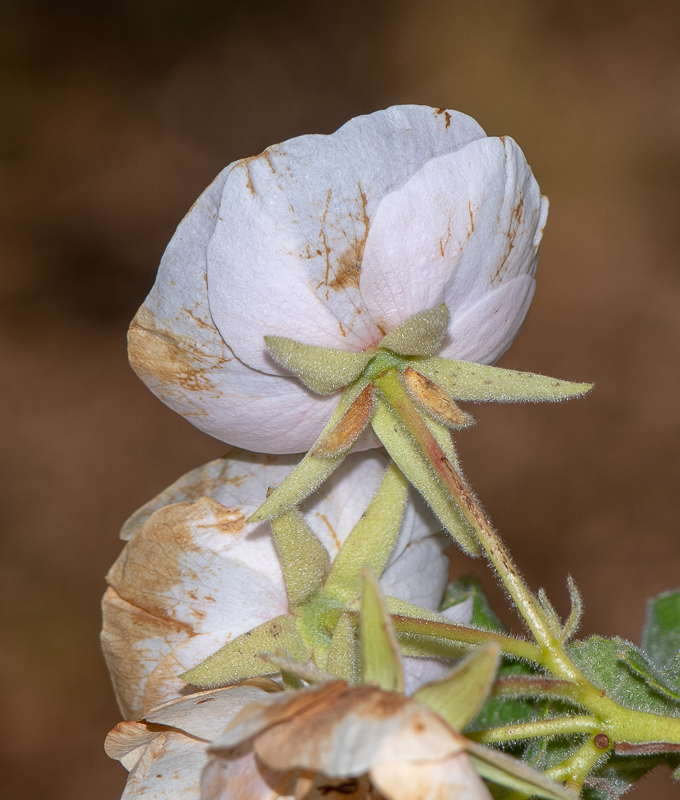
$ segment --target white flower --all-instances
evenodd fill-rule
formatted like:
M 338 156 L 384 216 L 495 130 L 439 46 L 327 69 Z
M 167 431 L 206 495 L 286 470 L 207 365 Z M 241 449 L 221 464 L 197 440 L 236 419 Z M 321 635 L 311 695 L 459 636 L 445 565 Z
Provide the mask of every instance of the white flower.
M 259 156 L 241 160 L 227 167 L 203 194 L 181 224 L 163 256 L 156 283 L 130 327 L 130 363 L 155 394 L 199 428 L 227 442 L 256 451 L 286 453 L 306 451 L 322 431 L 338 402 L 338 395 L 322 397 L 309 391 L 270 358 L 263 337 L 269 335 L 356 353 L 373 346 L 411 316 L 446 302 L 451 318 L 439 356 L 488 364 L 496 361 L 517 335 L 533 297 L 538 251 L 548 207 L 518 146 L 509 138 L 488 138 L 474 120 L 457 112 L 417 106 L 400 106 L 353 119 L 331 136 L 304 136 L 270 147 Z M 377 440 L 369 431 L 358 440 L 356 449 L 374 446 Z
M 107 576 L 110 587 L 104 595 L 102 644 L 122 714 L 129 719 L 139 718 L 151 708 L 194 689 L 178 677 L 195 666 L 236 637 L 290 611 L 280 561 L 268 523 L 246 524 L 245 520 L 265 498 L 268 486 L 278 484 L 294 467 L 296 459 L 235 452 L 192 471 L 134 514 L 123 528 L 122 535 L 129 542 Z M 434 518 L 418 497 L 406 505 L 397 540 L 380 581 L 384 593 L 435 611 L 439 606 L 448 577 L 448 559 L 444 554 L 447 542 Z M 320 492 L 303 504 L 304 517 L 332 559 L 362 515 L 383 478 L 389 460 L 376 450 L 349 456 Z M 406 659 L 407 684 L 411 689 L 439 674 L 443 668 L 437 659 Z M 470 622 L 471 606 L 464 603 L 448 616 L 464 623 Z

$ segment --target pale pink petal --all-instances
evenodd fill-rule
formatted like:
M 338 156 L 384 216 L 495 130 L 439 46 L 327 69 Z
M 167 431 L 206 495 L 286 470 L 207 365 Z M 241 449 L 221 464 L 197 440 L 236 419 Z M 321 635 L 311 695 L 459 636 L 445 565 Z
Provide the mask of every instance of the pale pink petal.
M 473 767 L 468 756 L 463 752 L 444 759 L 438 760 L 411 761 L 403 760 L 374 765 L 370 771 L 371 780 L 384 796 L 390 800 L 493 800 L 488 789 Z
M 422 538 L 414 539 L 403 549 L 398 558 L 390 563 L 383 574 L 380 583 L 383 593 L 390 596 L 399 598 L 431 610 L 438 610 L 448 581 L 449 559 L 444 553 L 451 543 L 450 537 L 442 533 L 438 533 Z
M 493 364 L 501 357 L 518 334 L 533 298 L 535 289 L 535 279 L 529 275 L 523 275 L 505 283 L 499 288 L 481 298 L 476 304 L 460 312 L 449 328 L 449 339 L 440 352 L 441 357 L 487 364 Z
M 263 154 L 233 164 L 225 182 L 215 228 L 208 250 L 208 292 L 213 320 L 232 350 L 249 367 L 274 374 L 282 372 L 264 350 L 264 334 L 285 336 L 318 345 L 358 351 L 372 344 L 382 335 L 367 312 L 359 291 L 362 252 L 375 211 L 385 194 L 403 185 L 428 159 L 457 150 L 485 134 L 472 119 L 462 114 L 416 106 L 400 106 L 351 120 L 331 136 L 303 136 L 269 148 Z
M 542 203 L 537 184 L 518 146 L 510 138 L 496 139 L 491 138 L 473 142 L 457 152 L 431 159 L 402 187 L 385 197 L 378 208 L 366 243 L 360 285 L 362 296 L 372 315 L 385 330 L 391 330 L 416 313 L 446 302 L 451 316 L 449 357 L 464 358 L 458 354 L 454 335 L 458 318 L 485 298 L 519 277 L 533 280 L 547 205 Z M 508 325 L 516 333 L 528 307 L 526 303 L 516 313 L 520 321 Z M 498 336 L 508 346 L 511 340 Z
M 154 287 L 131 324 L 128 340 L 130 362 L 138 375 L 156 396 L 204 432 L 235 445 L 270 453 L 300 452 L 309 448 L 324 426 L 337 403 L 337 398 L 320 398 L 312 394 L 293 378 L 268 376 L 250 369 L 236 359 L 213 323 L 209 308 L 206 280 L 206 248 L 215 225 L 219 198 L 230 168 L 226 168 L 200 197 L 178 228 L 163 257 Z

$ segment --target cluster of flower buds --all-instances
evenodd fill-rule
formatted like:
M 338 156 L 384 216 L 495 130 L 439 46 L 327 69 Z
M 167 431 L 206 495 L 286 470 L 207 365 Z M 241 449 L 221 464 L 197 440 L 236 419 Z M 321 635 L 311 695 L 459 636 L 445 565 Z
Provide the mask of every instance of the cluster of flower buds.
M 318 798 L 333 793 L 396 800 L 490 798 L 482 777 L 528 795 L 567 799 L 571 793 L 518 762 L 468 740 L 460 734 L 487 698 L 498 668 L 499 649 L 483 647 L 458 664 L 445 632 L 471 625 L 472 600 L 441 608 L 449 572 L 447 532 L 470 555 L 480 551 L 474 531 L 433 465 L 459 469 L 450 432 L 474 422 L 457 402 L 557 400 L 586 392 L 587 386 L 492 367 L 517 335 L 533 298 L 537 258 L 548 206 L 521 152 L 511 138 L 489 138 L 471 118 L 454 111 L 404 105 L 352 120 L 331 136 L 301 136 L 229 165 L 193 205 L 163 255 L 155 285 L 129 328 L 129 354 L 133 369 L 160 399 L 202 430 L 239 449 L 184 476 L 134 514 L 121 530 L 126 546 L 108 575 L 101 642 L 124 719 L 109 736 L 106 750 L 130 770 L 124 798 L 234 798 Z

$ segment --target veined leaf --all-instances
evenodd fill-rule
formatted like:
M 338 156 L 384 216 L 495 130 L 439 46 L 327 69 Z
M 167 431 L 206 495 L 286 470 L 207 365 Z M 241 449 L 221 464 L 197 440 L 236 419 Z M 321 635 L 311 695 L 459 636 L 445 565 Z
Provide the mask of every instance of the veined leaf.
M 648 601 L 647 614 L 642 640 L 642 647 L 653 663 L 661 670 L 666 682 L 673 684 L 674 688 L 680 689 L 680 589 L 662 594 Z

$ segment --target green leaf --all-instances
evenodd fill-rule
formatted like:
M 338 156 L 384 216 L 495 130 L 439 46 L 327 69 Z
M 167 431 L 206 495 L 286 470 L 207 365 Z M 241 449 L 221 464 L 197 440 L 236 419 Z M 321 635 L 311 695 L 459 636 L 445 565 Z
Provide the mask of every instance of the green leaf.
M 631 644 L 618 638 L 610 639 L 594 636 L 584 642 L 576 642 L 568 647 L 568 653 L 576 665 L 595 686 L 606 691 L 608 696 L 620 704 L 629 708 L 667 716 L 680 716 L 680 703 L 658 689 L 663 681 L 654 666 L 649 662 L 644 653 Z
M 358 353 L 304 344 L 288 338 L 276 336 L 264 336 L 265 342 L 270 353 L 281 366 L 296 376 L 300 381 L 317 394 L 328 395 L 333 393 L 357 379 L 377 350 L 373 349 Z
M 411 367 L 438 385 L 455 400 L 481 402 L 553 402 L 580 396 L 592 389 L 593 384 L 568 382 L 536 374 L 505 369 L 463 361 L 457 361 L 440 358 L 415 359 L 409 363 Z
M 268 663 L 272 664 L 280 671 L 285 683 L 285 674 L 312 684 L 326 682 L 333 680 L 334 676 L 320 670 L 312 664 L 308 663 L 303 663 L 293 660 L 285 651 L 280 648 L 274 653 L 260 653 L 261 658 Z
M 661 670 L 667 682 L 671 684 L 676 688 L 680 688 L 680 667 L 679 663 L 680 649 L 680 589 L 662 594 L 648 601 L 647 610 L 647 615 L 643 632 L 642 647 L 652 662 Z
M 398 415 L 382 400 L 378 400 L 372 420 L 373 429 L 394 461 L 410 482 L 421 494 L 444 526 L 465 552 L 475 556 L 479 551 L 479 546 L 461 512 L 420 449 L 402 424 Z M 435 430 L 437 425 L 449 436 L 448 431 L 444 426 L 422 417 L 439 443 Z
M 516 759 L 490 747 L 486 747 L 470 742 L 468 753 L 477 772 L 484 778 L 512 790 L 524 793 L 528 796 L 535 796 L 552 800 L 577 800 L 577 795 L 567 789 L 536 770 Z
M 311 656 L 311 651 L 299 633 L 297 619 L 290 615 L 281 615 L 237 637 L 198 665 L 187 671 L 180 676 L 184 681 L 200 688 L 213 688 L 247 678 L 275 673 L 277 669 L 259 657 L 261 652 L 274 652 L 280 648 L 285 649 L 291 658 L 300 662 L 306 662 Z
M 399 652 L 392 624 L 376 579 L 368 569 L 362 572 L 362 590 L 360 620 L 360 632 L 363 678 L 364 683 L 377 683 L 382 690 L 389 691 L 402 692 L 404 688 L 404 679 Z
M 361 682 L 361 667 L 359 655 L 359 643 L 357 626 L 351 614 L 344 614 L 335 626 L 331 643 L 327 654 L 326 671 L 337 677 L 353 684 Z
M 504 629 L 499 619 L 489 604 L 478 579 L 474 576 L 468 575 L 460 578 L 447 586 L 440 608 L 441 611 L 467 601 L 471 596 L 473 600 L 473 611 L 471 624 L 477 628 L 502 632 Z
M 358 599 L 361 593 L 361 571 L 364 566 L 368 566 L 375 575 L 380 576 L 384 569 L 397 541 L 407 498 L 408 483 L 397 467 L 392 463 L 387 470 L 381 484 L 366 510 L 347 538 L 334 560 L 325 585 L 325 592 L 334 595 L 348 603 Z
M 414 698 L 431 707 L 456 730 L 460 731 L 476 717 L 490 693 L 500 662 L 501 649 L 497 644 L 492 643 L 474 649 L 470 655 L 459 664 L 451 674 L 442 680 L 424 685 L 414 693 Z
M 330 558 L 328 552 L 299 513 L 295 510 L 290 510 L 271 520 L 271 528 L 280 559 L 290 607 L 294 609 L 303 603 L 313 594 L 321 589 L 330 566 Z
M 316 490 L 340 465 L 345 458 L 346 452 L 331 457 L 306 455 L 297 466 L 267 498 L 263 504 L 248 518 L 247 523 L 260 522 L 279 515 L 302 501 Z M 317 441 L 322 440 L 329 433 L 369 382 L 363 379 L 346 388 L 337 407 Z
M 380 348 L 388 349 L 400 355 L 427 356 L 432 356 L 437 352 L 449 325 L 450 317 L 447 305 L 443 303 L 432 309 L 417 313 L 408 319 L 401 325 L 386 335 L 379 343 Z

